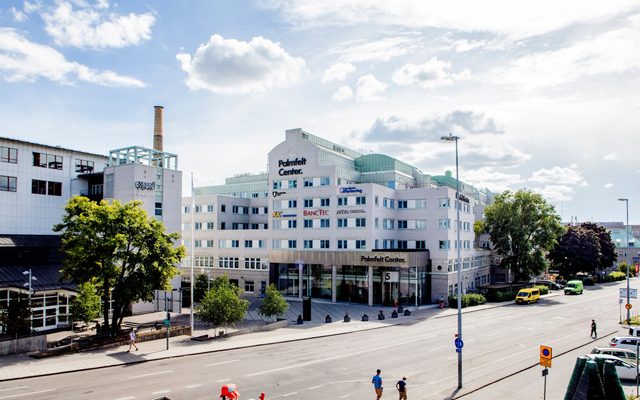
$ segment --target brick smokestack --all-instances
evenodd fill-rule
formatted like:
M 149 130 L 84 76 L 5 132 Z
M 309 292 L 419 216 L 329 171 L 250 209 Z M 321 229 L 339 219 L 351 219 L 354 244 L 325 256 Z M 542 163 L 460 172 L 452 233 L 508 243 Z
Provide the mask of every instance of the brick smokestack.
M 163 151 L 163 106 L 154 106 L 155 113 L 154 114 L 154 128 L 153 145 L 153 149 L 159 151 Z

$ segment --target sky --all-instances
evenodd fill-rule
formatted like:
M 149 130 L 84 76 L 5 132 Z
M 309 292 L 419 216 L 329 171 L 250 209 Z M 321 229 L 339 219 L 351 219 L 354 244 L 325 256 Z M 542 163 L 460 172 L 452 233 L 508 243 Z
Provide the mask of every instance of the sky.
M 119 2 L 104 0 L 0 0 L 0 136 L 71 148 L 106 155 L 108 150 L 133 145 L 152 147 L 153 105 L 164 105 L 165 151 L 178 154 L 187 195 L 191 172 L 196 186 L 223 184 L 226 176 L 267 171 L 267 153 L 285 138 L 285 129 L 298 128 L 363 153 L 386 153 L 435 176 L 455 168 L 455 146 L 439 139 L 450 132 L 459 137 L 460 180 L 496 192 L 526 188 L 543 194 L 565 221 L 625 221 L 625 205 L 617 198 L 629 198 L 629 223 L 640 223 L 640 13 L 640 1 L 541 0 L 532 2 L 462 0 L 453 2 L 350 0 L 130 0 Z

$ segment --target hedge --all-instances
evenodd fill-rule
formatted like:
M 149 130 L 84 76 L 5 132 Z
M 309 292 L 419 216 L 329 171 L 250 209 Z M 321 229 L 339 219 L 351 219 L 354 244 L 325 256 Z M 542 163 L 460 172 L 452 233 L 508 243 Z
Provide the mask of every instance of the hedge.
M 536 288 L 540 290 L 540 294 L 543 295 L 545 295 L 549 293 L 549 290 L 548 286 L 544 285 L 535 285 L 534 288 Z
M 625 280 L 626 278 L 626 272 L 614 271 L 605 276 L 604 279 L 605 282 L 609 282 Z
M 486 297 L 480 294 L 463 294 L 461 300 L 461 304 L 462 308 L 479 305 L 486 303 Z M 449 296 L 449 308 L 457 308 L 457 296 Z

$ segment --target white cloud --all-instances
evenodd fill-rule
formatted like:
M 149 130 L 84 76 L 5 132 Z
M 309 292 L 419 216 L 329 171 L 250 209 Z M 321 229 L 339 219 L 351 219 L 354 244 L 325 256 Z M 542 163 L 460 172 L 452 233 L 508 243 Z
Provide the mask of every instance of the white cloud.
M 380 94 L 386 90 L 387 86 L 386 84 L 376 79 L 373 75 L 369 74 L 370 75 L 361 76 L 358 80 L 356 84 L 356 97 L 358 102 L 364 102 L 379 101 L 384 99 Z
M 608 183 L 604 185 L 604 189 L 608 189 L 614 186 L 614 184 L 612 183 Z
M 32 2 L 28 1 L 24 1 L 23 6 L 24 12 L 28 14 L 34 12 L 34 11 L 38 11 L 42 8 L 42 4 L 38 1 Z
M 617 153 L 613 152 L 614 153 L 605 154 L 607 155 L 603 156 L 602 160 L 607 161 L 614 161 L 618 159 Z
M 70 2 L 58 0 L 56 5 L 41 12 L 47 33 L 52 36 L 56 44 L 62 46 L 70 46 L 82 48 L 118 48 L 139 44 L 151 38 L 151 28 L 155 22 L 155 17 L 152 13 L 120 15 L 113 13 L 107 14 L 108 2 L 104 0 L 100 0 L 94 7 L 83 2 Z M 74 4 L 79 8 L 74 10 Z
M 348 86 L 342 86 L 333 94 L 332 99 L 333 100 L 339 102 L 345 101 L 353 97 L 353 93 L 352 89 Z
M 392 59 L 409 53 L 417 47 L 419 40 L 409 37 L 388 37 L 377 41 L 367 42 L 359 41 L 343 43 L 330 51 L 332 53 L 341 54 L 340 59 L 344 62 L 348 62 L 353 63 L 369 61 L 388 61 Z
M 450 85 L 457 81 L 470 79 L 471 75 L 470 71 L 466 69 L 457 74 L 450 73 L 451 63 L 439 60 L 437 57 L 432 57 L 430 60 L 423 64 L 418 65 L 411 63 L 406 64 L 394 72 L 392 79 L 396 84 L 404 86 L 409 85 L 418 85 L 426 89 L 432 89 L 443 86 Z
M 576 42 L 570 46 L 556 50 L 532 53 L 510 62 L 507 66 L 494 69 L 490 74 L 495 77 L 496 83 L 505 83 L 527 90 L 532 90 L 569 84 L 577 81 L 582 78 L 607 74 L 618 74 L 640 68 L 640 59 L 636 56 L 637 50 L 640 46 L 640 14 L 627 19 L 624 27 L 604 32 Z
M 326 83 L 334 81 L 344 81 L 348 75 L 356 71 L 356 67 L 352 64 L 348 63 L 337 63 L 328 68 L 325 72 L 321 80 L 322 83 Z
M 180 61 L 182 70 L 187 73 L 186 85 L 195 90 L 207 90 L 218 93 L 259 93 L 275 87 L 285 87 L 298 81 L 305 65 L 305 61 L 301 58 L 290 56 L 280 45 L 262 37 L 255 37 L 249 42 L 240 41 L 233 39 L 225 39 L 219 35 L 214 34 L 207 43 L 199 46 L 194 55 L 180 53 L 175 57 Z
M 72 84 L 76 81 L 83 81 L 105 86 L 126 87 L 145 87 L 144 83 L 135 78 L 119 75 L 112 71 L 106 70 L 94 70 L 82 64 L 66 60 L 65 56 L 52 47 L 31 42 L 14 30 L 6 28 L 0 28 L 0 72 L 4 72 L 4 79 L 10 82 L 27 81 L 35 81 L 39 76 L 55 82 L 66 84 Z
M 532 188 L 532 190 L 542 195 L 544 198 L 553 203 L 568 201 L 571 201 L 574 190 L 572 187 L 564 185 L 547 185 L 540 188 Z
M 460 179 L 478 188 L 488 188 L 494 192 L 502 192 L 506 190 L 513 190 L 518 185 L 525 181 L 520 174 L 510 174 L 500 172 L 491 167 L 485 167 L 481 168 L 464 170 Z
M 567 0 L 560 2 L 553 0 L 542 0 L 535 2 L 512 2 L 500 0 L 490 0 L 481 2 L 470 0 L 451 2 L 414 0 L 377 1 L 373 0 L 261 0 L 262 5 L 281 11 L 286 18 L 298 26 L 309 29 L 319 26 L 349 26 L 369 24 L 389 25 L 410 28 L 437 28 L 470 32 L 490 32 L 508 37 L 515 40 L 555 31 L 575 24 L 584 23 L 617 15 L 637 8 L 636 0 L 621 0 L 614 2 Z
M 23 22 L 27 20 L 29 18 L 28 17 L 23 11 L 19 10 L 14 7 L 11 7 L 10 10 L 16 22 Z
M 578 168 L 576 164 L 573 164 L 568 167 L 560 167 L 556 166 L 551 169 L 541 169 L 534 172 L 529 180 L 530 181 L 543 184 L 565 185 L 582 186 L 587 186 L 587 182 L 583 178 L 582 173 Z

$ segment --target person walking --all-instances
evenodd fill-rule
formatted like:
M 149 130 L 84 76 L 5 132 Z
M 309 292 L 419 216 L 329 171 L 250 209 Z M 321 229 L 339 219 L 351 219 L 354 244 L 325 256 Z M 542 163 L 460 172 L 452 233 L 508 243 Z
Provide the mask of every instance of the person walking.
M 592 319 L 591 328 L 591 338 L 593 339 L 597 339 L 597 329 L 595 320 Z
M 136 350 L 137 352 L 139 349 L 136 344 L 136 329 L 132 329 L 130 332 L 130 342 L 129 349 L 126 351 L 130 353 L 132 345 Z
M 376 375 L 373 376 L 372 381 L 374 388 L 376 396 L 376 400 L 378 400 L 382 397 L 383 391 L 381 372 L 381 370 L 377 368 Z
M 407 396 L 406 377 L 404 377 L 396 383 L 396 387 L 399 393 L 399 400 L 407 400 Z

